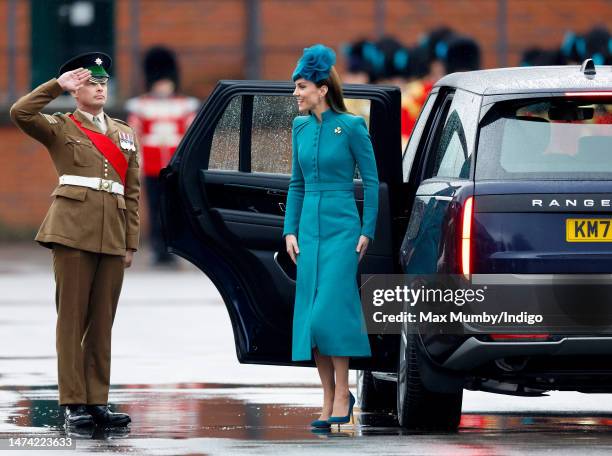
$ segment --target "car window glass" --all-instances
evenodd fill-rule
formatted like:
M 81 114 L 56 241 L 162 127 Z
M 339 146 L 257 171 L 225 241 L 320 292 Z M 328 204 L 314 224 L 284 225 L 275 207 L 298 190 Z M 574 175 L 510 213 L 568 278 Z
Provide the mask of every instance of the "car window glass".
M 425 126 L 429 117 L 436 98 L 438 94 L 430 95 L 420 113 L 417 121 L 409 140 L 409 142 L 403 154 L 402 162 L 403 176 L 403 182 L 408 182 L 410 177 L 410 173 L 418 147 L 422 137 Z
M 476 172 L 476 179 L 609 179 L 612 174 L 612 104 L 608 99 L 579 97 L 581 98 L 566 97 L 541 100 L 513 100 L 497 103 L 487 114 L 483 120 L 480 134 Z
M 251 162 L 252 172 L 257 172 L 289 174 L 291 167 L 291 135 L 293 118 L 298 115 L 297 105 L 293 96 L 268 96 L 256 95 L 253 101 L 252 131 L 251 142 Z
M 440 136 L 435 157 L 433 176 L 448 177 L 468 177 L 466 176 L 460 176 L 461 170 L 469 159 L 467 152 L 467 145 L 464 131 L 460 116 L 456 110 L 452 110 L 448 116 Z
M 471 155 L 474 149 L 474 143 L 480 104 L 480 98 L 476 95 L 458 89 L 454 95 L 444 126 L 439 134 L 437 146 L 435 150 L 432 176 L 456 178 L 469 178 L 470 172 Z
M 293 96 L 279 96 L 255 95 L 253 102 L 253 112 L 251 146 L 251 166 L 252 172 L 256 172 L 280 174 L 291 174 L 292 147 L 291 142 L 292 121 L 298 115 L 297 104 Z M 352 113 L 362 115 L 369 126 L 370 101 L 365 99 L 345 99 L 348 111 Z M 360 178 L 358 169 L 356 166 L 355 179 Z
M 466 161 L 464 154 L 464 150 L 458 132 L 454 130 L 451 139 L 439 165 L 436 175 L 439 176 L 466 177 L 468 176 L 461 176 L 461 170 Z
M 208 169 L 225 170 L 237 171 L 239 167 L 240 117 L 241 119 L 241 97 L 237 96 L 231 100 L 222 117 L 216 126 L 212 141 Z
M 366 123 L 368 130 L 370 129 L 370 112 L 371 104 L 370 100 L 366 99 L 353 99 L 345 98 L 345 103 L 348 112 L 363 117 Z M 358 166 L 355 166 L 355 172 L 353 178 L 360 180 L 361 178 L 360 172 Z

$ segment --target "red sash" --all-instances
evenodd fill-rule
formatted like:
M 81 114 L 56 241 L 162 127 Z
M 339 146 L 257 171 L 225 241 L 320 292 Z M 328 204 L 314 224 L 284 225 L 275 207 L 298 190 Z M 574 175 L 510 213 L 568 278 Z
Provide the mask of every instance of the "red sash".
M 120 176 L 123 185 L 125 185 L 126 175 L 128 167 L 128 161 L 117 146 L 108 136 L 83 127 L 81 123 L 71 114 L 69 116 L 75 123 L 87 136 L 91 140 L 94 145 L 110 163 Z

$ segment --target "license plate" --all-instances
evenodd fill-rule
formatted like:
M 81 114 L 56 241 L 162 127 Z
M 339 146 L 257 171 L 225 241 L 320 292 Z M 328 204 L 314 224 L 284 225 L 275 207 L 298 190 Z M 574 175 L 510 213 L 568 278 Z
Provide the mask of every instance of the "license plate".
M 566 242 L 612 242 L 612 219 L 566 219 Z

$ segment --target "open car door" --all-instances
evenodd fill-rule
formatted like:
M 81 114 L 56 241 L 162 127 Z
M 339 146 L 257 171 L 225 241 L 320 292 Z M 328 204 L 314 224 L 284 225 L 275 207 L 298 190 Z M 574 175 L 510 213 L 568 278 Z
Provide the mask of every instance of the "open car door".
M 298 115 L 293 83 L 265 81 L 220 81 L 192 124 L 168 167 L 162 171 L 162 221 L 169 250 L 196 265 L 212 280 L 222 296 L 232 323 L 238 359 L 244 363 L 313 365 L 291 361 L 292 323 L 296 269 L 288 254 L 282 236 L 285 206 L 291 171 L 291 131 L 293 118 Z M 344 94 L 350 111 L 365 117 L 371 133 L 380 180 L 379 209 L 376 235 L 359 267 L 361 273 L 400 273 L 399 250 L 405 227 L 407 197 L 403 196 L 400 124 L 400 92 L 397 87 L 345 85 Z M 370 335 L 373 358 L 352 360 L 351 368 L 394 371 L 396 367 L 398 340 L 394 335 Z M 354 181 L 358 210 L 362 214 L 363 192 L 361 181 L 357 174 Z

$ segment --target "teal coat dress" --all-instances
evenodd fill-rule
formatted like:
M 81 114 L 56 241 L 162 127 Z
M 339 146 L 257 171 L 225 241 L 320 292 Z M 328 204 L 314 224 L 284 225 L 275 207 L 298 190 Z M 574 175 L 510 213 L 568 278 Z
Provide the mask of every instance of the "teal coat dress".
M 321 122 L 314 114 L 296 117 L 293 122 L 292 139 L 292 172 L 287 199 L 283 235 L 295 234 L 298 242 L 296 289 L 293 322 L 292 357 L 294 361 L 311 360 L 313 348 L 317 347 L 320 353 L 331 356 L 363 357 L 371 354 L 358 288 L 357 279 L 359 256 L 356 247 L 361 234 L 374 239 L 378 207 L 378 176 L 375 158 L 368 130 L 362 117 L 329 109 L 322 114 Z M 353 180 L 356 164 L 360 171 L 364 188 L 363 223 L 360 219 L 355 200 Z

